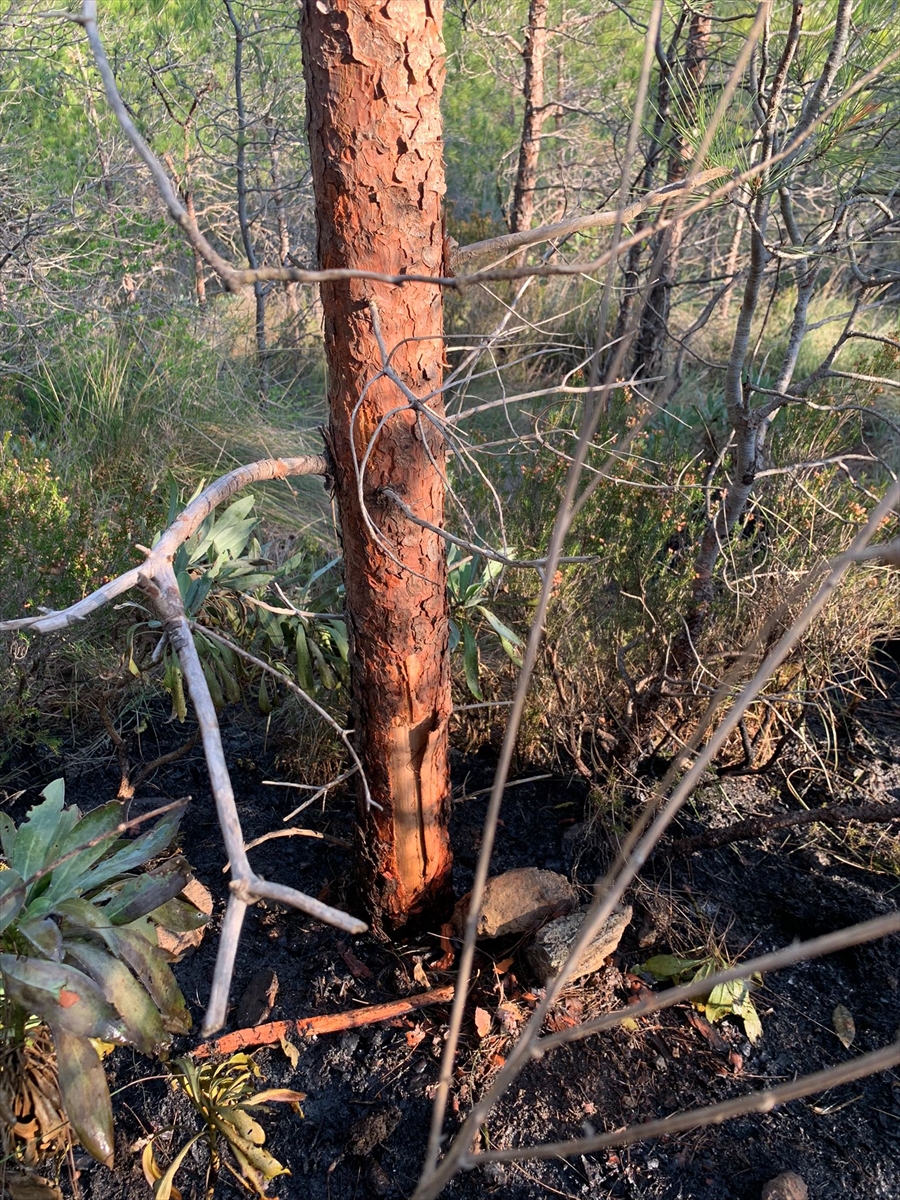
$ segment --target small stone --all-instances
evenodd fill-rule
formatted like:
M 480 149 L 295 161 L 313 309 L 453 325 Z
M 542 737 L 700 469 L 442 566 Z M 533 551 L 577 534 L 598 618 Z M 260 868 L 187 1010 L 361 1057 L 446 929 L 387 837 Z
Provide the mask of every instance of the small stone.
M 781 1173 L 763 1186 L 760 1200 L 808 1200 L 808 1189 L 807 1185 L 800 1175 L 793 1171 L 788 1170 Z
M 485 889 L 484 901 L 478 924 L 478 937 L 487 939 L 532 932 L 548 921 L 572 910 L 578 899 L 576 890 L 564 876 L 551 871 L 530 867 L 510 871 L 488 880 Z M 453 923 L 457 933 L 463 929 L 468 912 L 469 898 L 468 894 L 459 901 L 454 912 Z
M 574 911 L 551 922 L 538 932 L 534 944 L 525 952 L 528 964 L 540 982 L 545 983 L 555 976 L 566 959 L 578 935 L 589 906 L 582 906 Z M 569 976 L 570 980 L 580 978 L 599 969 L 607 958 L 617 947 L 624 931 L 632 919 L 632 906 L 625 906 L 614 911 L 583 952 L 574 971 Z
M 236 1019 L 239 1028 L 248 1028 L 264 1023 L 270 1015 L 277 993 L 279 984 L 276 973 L 271 968 L 260 968 L 251 978 L 241 997 L 237 1010 Z

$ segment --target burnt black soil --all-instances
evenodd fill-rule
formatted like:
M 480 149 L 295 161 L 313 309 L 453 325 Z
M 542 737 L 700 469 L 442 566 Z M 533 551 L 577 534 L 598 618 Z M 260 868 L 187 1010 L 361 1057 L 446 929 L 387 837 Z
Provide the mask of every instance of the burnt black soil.
M 900 1024 L 900 937 L 770 975 L 756 994 L 764 1037 L 752 1048 L 739 1022 L 698 1030 L 683 1007 L 553 1052 L 525 1071 L 489 1121 L 481 1146 L 502 1147 L 583 1135 L 712 1103 L 847 1060 L 892 1041 Z M 900 1194 L 900 1073 L 894 1070 L 758 1116 L 610 1153 L 471 1172 L 456 1178 L 444 1195 L 460 1200 L 490 1195 L 518 1200 L 552 1196 L 654 1200 L 758 1200 L 763 1183 L 788 1167 L 805 1177 L 812 1200 L 895 1200 Z M 735 956 L 750 956 L 892 910 L 898 898 L 898 822 L 857 837 L 806 829 L 678 859 L 659 854 L 630 898 L 636 915 L 610 967 L 567 989 L 550 1022 L 558 1029 L 627 999 L 627 970 L 656 953 L 685 952 L 707 937 Z M 349 1200 L 371 1196 L 410 1197 L 421 1165 L 447 1013 L 438 1007 L 365 1029 L 300 1042 L 296 1069 L 279 1046 L 254 1055 L 269 1085 L 305 1091 L 302 1116 L 283 1108 L 263 1118 L 269 1149 L 292 1171 L 269 1188 L 283 1200 Z M 261 904 L 250 911 L 237 960 L 233 1001 L 263 965 L 276 971 L 278 988 L 271 1021 L 346 1010 L 422 991 L 422 968 L 431 987 L 452 981 L 452 974 L 431 968 L 443 953 L 436 932 L 389 944 L 367 935 L 349 939 L 295 912 Z M 701 790 L 681 819 L 680 836 L 743 817 L 832 800 L 858 804 L 900 799 L 900 735 L 895 688 L 892 698 L 874 697 L 853 714 L 837 768 L 789 762 L 767 776 L 718 781 Z M 610 855 L 597 807 L 582 785 L 556 777 L 508 790 L 492 872 L 528 865 L 561 870 L 588 886 Z M 140 1150 L 149 1134 L 171 1129 L 174 1149 L 195 1129 L 190 1111 L 159 1076 L 159 1065 L 121 1049 L 107 1061 L 117 1118 L 117 1165 L 113 1173 L 77 1157 L 85 1200 L 144 1200 L 150 1193 L 140 1170 Z M 196 755 L 161 772 L 140 795 L 147 808 L 189 793 L 193 798 L 183 824 L 181 847 L 216 901 L 213 921 L 200 948 L 175 969 L 198 1026 L 208 995 L 226 889 L 221 841 L 201 759 Z M 452 1107 L 461 1114 L 494 1074 L 509 1043 L 500 1021 L 480 1040 L 472 1020 L 476 1005 L 493 1014 L 507 1000 L 513 1024 L 533 1008 L 535 991 L 512 945 L 481 953 Z M 250 853 L 259 873 L 354 910 L 351 856 L 337 844 L 299 837 L 269 842 Z M 256 731 L 234 722 L 224 732 L 247 840 L 280 826 L 300 793 L 261 784 L 279 773 Z M 458 799 L 453 813 L 457 895 L 469 888 L 487 797 Z M 67 767 L 67 798 L 87 809 L 114 794 L 118 775 L 111 761 Z M 352 837 L 352 802 L 346 795 L 304 812 L 300 824 L 346 841 Z M 456 758 L 454 791 L 461 797 L 489 785 L 493 766 L 486 758 Z M 205 1152 L 201 1142 L 175 1181 L 185 1197 L 203 1196 Z M 839 1002 L 855 1017 L 856 1037 L 849 1051 L 835 1037 L 831 1014 Z M 617 821 L 642 800 L 638 789 L 618 794 Z M 239 1194 L 223 1171 L 215 1195 Z M 17 816 L 35 796 L 31 792 L 15 804 Z M 166 1137 L 156 1143 L 164 1160 Z

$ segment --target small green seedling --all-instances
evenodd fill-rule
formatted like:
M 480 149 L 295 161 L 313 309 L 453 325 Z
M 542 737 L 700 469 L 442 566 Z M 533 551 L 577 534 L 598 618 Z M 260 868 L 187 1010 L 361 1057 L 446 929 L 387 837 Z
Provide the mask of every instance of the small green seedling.
M 504 651 L 515 665 L 521 666 L 520 651 L 524 644 L 520 637 L 505 625 L 485 603 L 502 572 L 502 564 L 488 560 L 483 563 L 476 554 L 463 557 L 458 547 L 451 544 L 448 551 L 448 595 L 451 615 L 450 626 L 450 651 L 454 651 L 461 642 L 463 647 L 465 677 L 468 689 L 478 701 L 484 699 L 479 683 L 480 661 L 476 632 L 475 617 L 479 618 L 491 628 Z
M 264 1148 L 265 1133 L 250 1111 L 274 1102 L 289 1104 L 297 1112 L 306 1094 L 288 1089 L 256 1089 L 261 1072 L 249 1054 L 238 1053 L 219 1064 L 206 1063 L 198 1067 L 189 1057 L 176 1059 L 171 1068 L 171 1086 L 188 1097 L 205 1125 L 181 1147 L 164 1171 L 156 1161 L 152 1138 L 143 1149 L 142 1162 L 145 1177 L 153 1189 L 154 1200 L 179 1200 L 180 1194 L 174 1184 L 174 1178 L 192 1147 L 205 1136 L 208 1141 L 210 1154 L 207 1195 L 211 1195 L 223 1164 L 243 1187 L 264 1198 L 269 1181 L 290 1171 Z M 221 1154 L 222 1140 L 236 1166 Z
M 761 977 L 756 975 L 750 980 L 734 980 L 714 986 L 707 996 L 694 1001 L 694 1005 L 712 1024 L 731 1016 L 741 1017 L 748 1040 L 754 1045 L 763 1034 L 759 1016 L 751 996 L 752 983 L 762 983 Z M 728 964 L 715 955 L 689 959 L 669 954 L 655 956 L 634 968 L 635 973 L 649 975 L 659 981 L 667 981 L 677 985 L 698 982 L 728 968 Z

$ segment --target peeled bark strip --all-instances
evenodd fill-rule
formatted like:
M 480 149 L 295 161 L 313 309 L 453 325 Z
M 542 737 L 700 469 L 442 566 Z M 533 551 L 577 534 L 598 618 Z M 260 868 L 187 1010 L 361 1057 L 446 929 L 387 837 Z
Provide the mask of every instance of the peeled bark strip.
M 442 538 L 413 524 L 382 490 L 392 488 L 417 516 L 442 526 L 444 442 L 430 420 L 418 417 L 397 385 L 379 374 L 382 365 L 370 305 L 374 302 L 392 369 L 416 397 L 428 397 L 443 381 L 442 298 L 437 287 L 413 283 L 400 287 L 352 279 L 322 286 L 329 379 L 330 438 L 343 546 L 356 737 L 376 809 L 360 805 L 359 836 L 363 881 L 376 920 L 395 927 L 433 904 L 448 888 L 451 859 L 447 827 L 449 812 L 448 723 L 451 710 L 445 553 Z M 395 273 L 444 274 L 442 129 L 439 103 L 444 74 L 440 0 L 305 0 L 301 15 L 320 268 L 362 268 Z M 359 490 L 384 543 L 372 536 L 361 512 Z M 368 452 L 361 490 L 354 470 Z M 438 397 L 428 404 L 438 416 L 444 411 Z

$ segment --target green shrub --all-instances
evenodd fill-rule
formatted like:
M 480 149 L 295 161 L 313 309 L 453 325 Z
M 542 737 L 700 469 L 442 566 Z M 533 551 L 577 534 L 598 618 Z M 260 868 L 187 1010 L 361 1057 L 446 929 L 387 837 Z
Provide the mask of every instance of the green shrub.
M 2 981 L 3 1101 L 14 1110 L 16 1089 L 25 1083 L 9 1065 L 16 1062 L 24 1068 L 35 1040 L 36 1020 L 51 1030 L 57 1066 L 56 1093 L 31 1099 L 38 1117 L 34 1138 L 51 1142 L 63 1112 L 82 1143 L 93 1156 L 111 1166 L 113 1161 L 112 1109 L 104 1072 L 95 1041 L 133 1046 L 146 1055 L 164 1056 L 174 1033 L 187 1033 L 192 1020 L 171 970 L 156 943 L 155 924 L 172 929 L 198 928 L 207 918 L 177 898 L 190 877 L 186 861 L 176 856 L 146 871 L 147 864 L 169 849 L 178 829 L 181 812 L 170 812 L 133 840 L 122 839 L 123 804 L 113 800 L 83 816 L 75 806 L 64 807 L 64 784 L 60 778 L 44 789 L 43 798 L 18 828 L 6 814 L 0 813 L 0 833 L 5 867 L 0 873 L 0 977 Z

